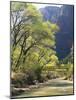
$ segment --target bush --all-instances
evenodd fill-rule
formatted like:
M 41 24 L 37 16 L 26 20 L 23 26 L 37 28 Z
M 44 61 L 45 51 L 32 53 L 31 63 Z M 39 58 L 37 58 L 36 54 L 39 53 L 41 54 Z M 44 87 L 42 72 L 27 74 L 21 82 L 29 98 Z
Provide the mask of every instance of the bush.
M 46 77 L 49 79 L 54 79 L 59 77 L 59 76 L 55 71 L 53 72 L 54 71 L 50 71 L 48 72 Z
M 27 75 L 24 73 L 15 73 L 14 77 L 12 78 L 11 83 L 14 84 L 14 87 L 18 87 L 18 88 L 22 87 L 26 87 L 27 85 Z
M 30 70 L 32 71 L 28 71 L 27 74 L 27 84 L 30 85 L 34 85 L 35 84 L 34 80 L 36 80 L 36 76 L 34 72 L 35 71 Z
M 38 80 L 39 83 L 44 83 L 42 82 L 46 81 L 46 77 L 43 75 L 42 74 Z
M 11 79 L 11 83 L 15 85 L 13 86 L 18 88 L 22 87 L 27 87 L 29 85 L 34 85 L 35 84 L 34 80 L 36 80 L 36 76 L 34 72 L 35 71 L 30 70 L 24 73 L 15 73 L 13 77 Z

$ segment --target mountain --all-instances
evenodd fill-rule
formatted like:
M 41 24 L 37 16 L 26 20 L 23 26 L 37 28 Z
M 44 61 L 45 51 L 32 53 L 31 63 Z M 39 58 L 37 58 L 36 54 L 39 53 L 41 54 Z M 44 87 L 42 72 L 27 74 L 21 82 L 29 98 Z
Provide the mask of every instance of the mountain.
M 52 6 L 48 6 L 44 8 L 40 8 L 40 12 L 42 13 L 43 17 L 44 20 L 48 20 L 52 22 L 52 23 L 56 23 L 59 27 L 60 29 L 58 33 L 56 35 L 56 51 L 59 58 L 62 59 L 66 57 L 70 52 L 71 47 L 72 47 L 73 42 L 74 38 L 73 40 L 74 34 L 74 6 L 70 5 L 64 5 L 60 7 Z
M 48 20 L 54 23 L 56 23 L 58 19 L 60 11 L 59 7 L 53 6 L 47 6 L 44 8 L 40 8 L 40 10 L 43 16 L 44 20 Z

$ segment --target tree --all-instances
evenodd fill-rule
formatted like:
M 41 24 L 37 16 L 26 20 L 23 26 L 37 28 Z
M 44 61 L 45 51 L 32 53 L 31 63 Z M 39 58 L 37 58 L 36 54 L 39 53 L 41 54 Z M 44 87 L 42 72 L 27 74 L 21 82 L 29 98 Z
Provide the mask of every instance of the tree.
M 42 17 L 41 19 L 41 14 L 38 12 L 34 6 L 22 3 L 13 3 L 12 1 L 11 8 L 11 35 L 12 47 L 11 51 L 12 49 L 12 56 L 14 53 L 14 51 L 15 53 L 18 48 L 19 50 L 18 56 L 15 62 L 15 67 L 19 67 L 19 63 L 22 58 L 24 63 L 27 54 L 30 49 L 36 45 L 42 45 L 46 47 L 53 48 L 54 44 L 55 44 L 54 41 L 54 37 L 55 39 L 54 34 L 57 29 L 58 31 L 58 26 L 57 28 L 56 24 L 52 24 L 49 22 L 43 22 Z M 14 61 L 13 55 L 12 58 Z M 49 44 L 49 45 L 46 44 L 50 43 Z
M 55 24 L 52 23 L 48 21 L 44 21 L 42 16 L 40 12 L 32 5 L 27 4 L 29 3 L 24 3 L 12 2 L 11 5 L 11 59 L 12 71 L 17 72 L 26 73 L 28 77 L 28 81 L 31 77 L 31 81 L 32 83 L 34 79 L 41 81 L 41 75 L 43 70 L 47 63 L 48 64 L 50 62 L 52 63 L 54 59 L 54 62 L 57 63 L 56 61 L 58 60 L 55 55 L 56 55 L 56 52 L 54 51 L 55 47 L 55 33 L 58 31 L 59 27 Z M 53 60 L 50 58 L 54 55 L 55 56 Z M 34 77 L 35 75 L 35 78 Z

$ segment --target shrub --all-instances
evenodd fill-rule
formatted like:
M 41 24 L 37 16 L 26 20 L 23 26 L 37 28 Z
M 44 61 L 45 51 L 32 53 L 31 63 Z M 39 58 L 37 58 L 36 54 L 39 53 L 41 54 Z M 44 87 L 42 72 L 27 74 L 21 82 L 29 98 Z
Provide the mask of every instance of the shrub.
M 15 74 L 11 81 L 12 83 L 13 85 L 14 83 L 14 87 L 18 87 L 18 88 L 22 87 L 26 87 L 27 85 L 27 75 L 24 73 L 15 73 Z
M 54 71 L 49 71 L 47 74 L 47 78 L 50 79 L 54 79 L 59 77 L 58 73 Z

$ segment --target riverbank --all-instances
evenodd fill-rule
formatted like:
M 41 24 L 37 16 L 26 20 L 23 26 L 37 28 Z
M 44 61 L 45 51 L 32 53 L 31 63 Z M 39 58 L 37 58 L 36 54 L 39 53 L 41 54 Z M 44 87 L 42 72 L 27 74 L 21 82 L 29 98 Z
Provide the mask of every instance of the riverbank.
M 27 88 L 13 88 L 17 91 L 23 91 L 21 92 L 20 93 L 20 94 L 15 96 L 15 95 L 12 97 L 26 97 L 41 96 L 47 96 L 62 95 L 66 95 L 73 94 L 73 81 L 65 80 L 61 79 L 63 78 L 58 78 L 56 79 L 48 80 L 48 81 L 44 83 L 40 83 L 36 85 L 31 85 Z

